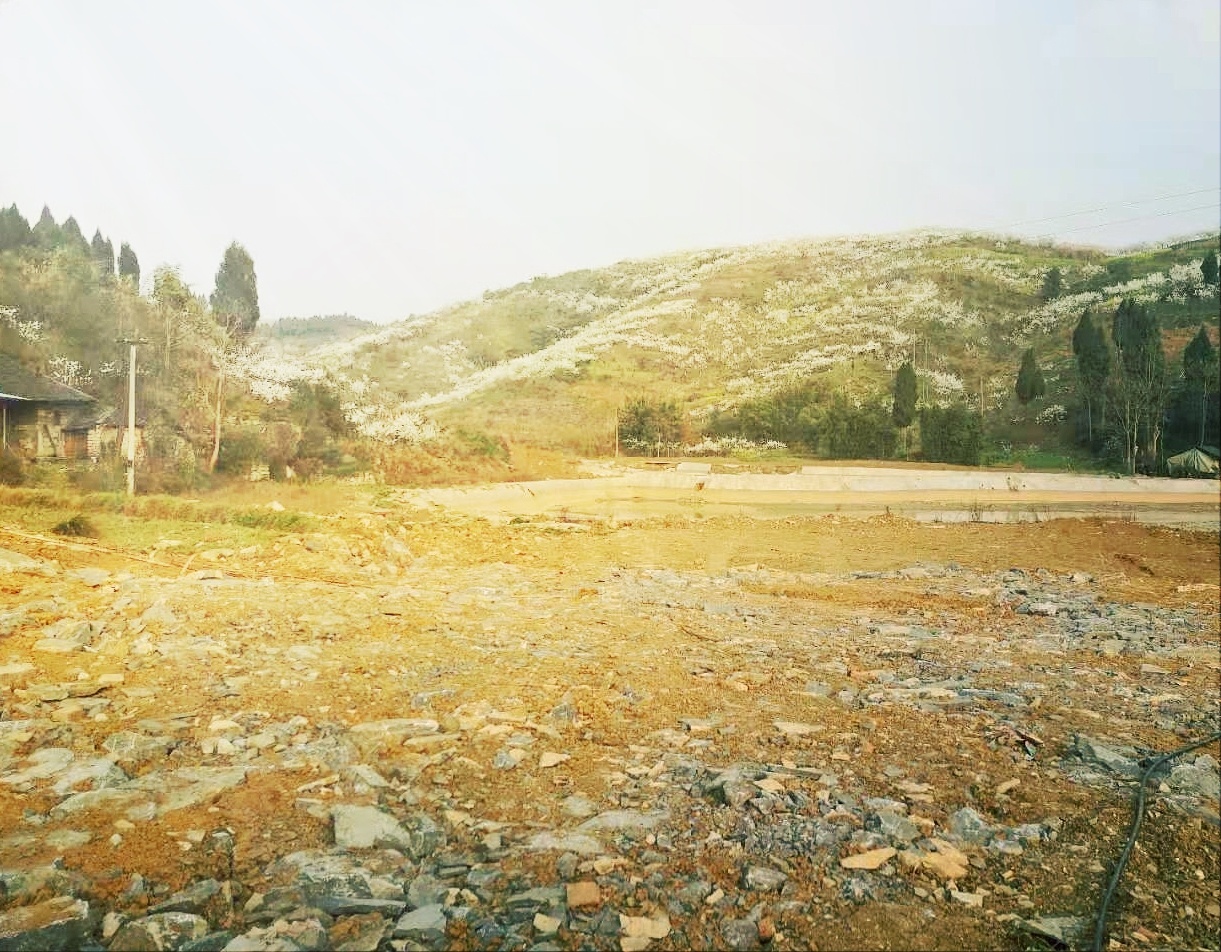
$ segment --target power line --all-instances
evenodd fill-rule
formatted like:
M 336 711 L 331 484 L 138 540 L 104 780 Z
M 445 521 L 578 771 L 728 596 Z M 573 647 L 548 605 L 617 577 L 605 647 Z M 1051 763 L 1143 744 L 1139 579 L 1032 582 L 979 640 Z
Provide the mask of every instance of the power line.
M 1037 224 L 1106 211 L 1116 207 L 1129 207 L 1165 201 L 1176 198 L 1186 197 L 1220 191 L 1221 187 L 1209 187 L 1174 193 L 1146 199 L 1112 202 L 1093 208 L 1076 211 L 1058 215 L 1015 222 L 998 227 L 1007 228 L 1014 228 L 1033 224 Z
M 1050 238 L 1074 232 L 1102 228 L 1114 225 L 1176 215 L 1211 208 L 1221 208 L 1221 201 L 1187 208 L 1149 214 L 1093 224 L 1074 227 L 1034 236 L 1036 238 Z

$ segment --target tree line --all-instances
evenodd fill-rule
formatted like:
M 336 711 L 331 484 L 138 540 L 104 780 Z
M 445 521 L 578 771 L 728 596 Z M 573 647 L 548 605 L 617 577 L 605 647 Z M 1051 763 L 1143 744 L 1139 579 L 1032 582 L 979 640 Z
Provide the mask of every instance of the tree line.
M 269 462 L 281 471 L 292 464 L 305 474 L 343 456 L 338 446 L 349 430 L 335 396 L 317 385 L 299 384 L 288 401 L 275 404 L 255 399 L 235 370 L 235 362 L 256 345 L 254 334 L 260 319 L 257 275 L 252 256 L 236 241 L 223 251 L 210 295 L 196 294 L 172 267 L 155 268 L 146 294 L 141 294 L 140 262 L 130 244 L 122 243 L 116 260 L 110 240 L 99 231 L 89 243 L 71 215 L 59 225 L 47 208 L 32 227 L 14 205 L 0 211 L 0 352 L 16 355 L 33 370 L 84 390 L 105 405 L 125 407 L 128 350 L 117 339 L 141 339 L 137 360 L 137 412 L 143 423 L 147 464 L 142 471 L 147 488 L 180 489 L 215 471 L 238 472 L 255 462 Z

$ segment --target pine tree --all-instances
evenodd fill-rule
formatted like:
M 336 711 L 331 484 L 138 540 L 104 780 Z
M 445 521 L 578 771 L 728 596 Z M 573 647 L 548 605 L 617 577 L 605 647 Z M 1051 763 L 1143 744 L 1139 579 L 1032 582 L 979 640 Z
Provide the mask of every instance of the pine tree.
M 1217 285 L 1219 280 L 1218 257 L 1215 250 L 1210 249 L 1205 255 L 1201 263 L 1201 268 L 1204 284 L 1207 286 Z
M 1093 444 L 1092 412 L 1095 402 L 1105 402 L 1106 385 L 1110 370 L 1110 354 L 1104 336 L 1087 310 L 1082 315 L 1074 332 L 1072 343 L 1074 355 L 1077 361 L 1079 387 L 1087 409 L 1087 430 L 1089 444 Z
M 0 252 L 17 250 L 33 243 L 32 233 L 29 223 L 21 214 L 14 203 L 9 208 L 0 210 Z
M 1156 460 L 1160 441 L 1167 390 L 1164 349 L 1162 345 L 1160 323 L 1156 314 L 1147 307 L 1131 299 L 1124 299 L 1118 307 L 1112 322 L 1112 338 L 1118 353 L 1117 370 L 1114 381 L 1124 415 L 1121 421 L 1126 441 L 1126 454 L 1130 471 L 1135 473 L 1138 456 L 1142 453 L 1147 464 L 1152 465 Z
M 1059 267 L 1052 267 L 1045 274 L 1041 292 L 1041 296 L 1044 301 L 1049 301 L 1060 296 L 1062 289 L 1062 273 Z
M 130 278 L 138 292 L 140 284 L 140 268 L 137 256 L 129 244 L 125 242 L 121 244 L 118 260 L 118 271 L 121 278 Z
M 1015 390 L 1019 401 L 1024 405 L 1029 404 L 1033 399 L 1043 396 L 1045 392 L 1045 383 L 1032 348 L 1026 350 L 1022 357 L 1016 381 Z
M 903 432 L 904 452 L 907 452 L 908 431 L 915 419 L 917 396 L 917 380 L 912 363 L 907 360 L 899 369 L 894 380 L 893 391 L 892 418 L 894 422 Z
M 95 233 L 90 243 L 91 253 L 97 265 L 100 274 L 104 276 L 113 276 L 115 267 L 114 262 L 113 246 L 109 240 L 104 239 L 99 229 Z
M 1204 444 L 1210 396 L 1217 392 L 1218 382 L 1218 354 L 1212 344 L 1205 326 L 1201 325 L 1197 334 L 1183 351 L 1183 371 L 1187 386 L 1200 395 L 1200 432 L 1199 443 Z
M 247 251 L 235 241 L 226 250 L 220 267 L 216 275 L 215 291 L 210 298 L 210 304 L 216 319 L 223 326 L 232 330 L 236 338 L 243 339 L 252 332 L 259 319 L 257 281 L 253 261 Z
M 41 250 L 48 251 L 59 246 L 62 242 L 62 234 L 48 206 L 44 205 L 39 219 L 32 229 L 32 235 L 36 246 Z
M 61 227 L 62 244 L 74 248 L 90 253 L 90 245 L 84 237 L 78 224 L 74 217 L 69 216 Z

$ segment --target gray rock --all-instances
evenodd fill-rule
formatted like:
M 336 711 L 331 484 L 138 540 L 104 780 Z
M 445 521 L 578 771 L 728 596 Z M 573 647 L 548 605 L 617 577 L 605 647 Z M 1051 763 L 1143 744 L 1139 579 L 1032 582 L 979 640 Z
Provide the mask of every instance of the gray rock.
M 761 947 L 760 937 L 756 923 L 746 919 L 727 919 L 721 922 L 720 933 L 727 949 L 737 952 L 750 952 Z
M 198 915 L 176 912 L 169 912 L 149 916 L 129 922 L 120 928 L 109 946 L 110 952 L 143 952 L 147 950 L 179 952 L 186 943 L 201 939 L 210 932 L 207 920 Z
M 407 887 L 405 893 L 408 903 L 413 909 L 442 903 L 449 888 L 447 884 L 436 877 L 426 874 L 419 874 Z
M 1076 735 L 1071 751 L 1084 762 L 1100 766 L 1113 773 L 1126 777 L 1138 777 L 1142 771 L 1134 758 L 1134 752 L 1129 749 L 1116 748 L 1084 735 Z
M 220 894 L 222 886 L 217 880 L 209 878 L 197 882 L 174 894 L 168 899 L 150 908 L 148 913 L 155 914 L 174 912 L 189 913 L 198 915 L 203 913 L 214 898 Z
M 742 881 L 744 888 L 752 890 L 765 892 L 778 891 L 783 887 L 789 877 L 784 873 L 767 867 L 755 866 L 749 866 L 743 872 Z
M 597 807 L 594 802 L 585 797 L 577 795 L 570 795 L 563 800 L 561 805 L 565 813 L 575 818 L 584 819 L 597 814 Z
M 59 896 L 34 905 L 20 906 L 0 912 L 0 949 L 4 952 L 58 952 L 80 948 L 91 931 L 93 924 L 88 903 L 70 896 Z
M 580 824 L 577 829 L 582 832 L 613 831 L 619 832 L 640 833 L 651 831 L 667 821 L 670 815 L 666 810 L 651 811 L 647 813 L 633 810 L 615 810 L 603 812 Z
M 93 566 L 69 570 L 65 573 L 67 577 L 76 579 L 89 587 L 97 587 L 107 582 L 110 578 L 110 572 Z
M 985 843 L 992 834 L 992 828 L 976 810 L 965 806 L 950 816 L 950 828 L 953 833 L 964 841 L 974 843 Z
M 1221 778 L 1216 771 L 1200 764 L 1205 758 L 1200 758 L 1195 764 L 1181 764 L 1173 767 L 1167 782 L 1174 792 L 1215 801 L 1221 796 Z
M 150 761 L 159 761 L 165 757 L 171 745 L 171 739 L 163 736 L 151 737 L 142 733 L 127 731 L 120 731 L 110 735 L 103 741 L 101 746 L 114 757 L 116 762 L 137 767 Z
M 911 842 L 919 836 L 919 831 L 915 824 L 907 818 L 889 810 L 881 810 L 876 815 L 876 829 L 890 841 L 904 843 Z
M 393 934 L 396 939 L 406 939 L 411 941 L 432 944 L 444 941 L 446 922 L 442 904 L 431 904 L 404 914 L 395 924 Z
M 407 902 L 400 900 L 369 898 L 356 898 L 340 896 L 321 896 L 313 901 L 313 906 L 334 917 L 352 916 L 376 913 L 388 917 L 396 917 L 402 915 L 407 908 Z
M 1076 948 L 1079 940 L 1085 936 L 1088 923 L 1084 918 L 1073 916 L 1051 916 L 1027 920 L 1019 920 L 1017 924 L 1021 929 L 1041 938 L 1047 939 L 1064 948 Z
M 417 861 L 433 853 L 445 843 L 445 833 L 427 816 L 417 814 L 402 821 L 376 807 L 351 805 L 339 805 L 332 809 L 336 846 L 352 849 L 366 849 L 376 847 L 389 847 L 400 849 Z
M 159 815 L 208 801 L 225 791 L 244 782 L 247 771 L 245 766 L 231 767 L 193 767 L 180 769 L 167 776 L 149 775 L 136 782 L 141 789 L 161 790 L 157 809 Z
M 139 620 L 145 624 L 158 624 L 166 626 L 175 625 L 180 621 L 164 600 L 159 599 L 143 612 Z
M 187 942 L 180 947 L 180 952 L 222 952 L 235 937 L 234 932 L 227 930 L 210 933 L 199 939 Z

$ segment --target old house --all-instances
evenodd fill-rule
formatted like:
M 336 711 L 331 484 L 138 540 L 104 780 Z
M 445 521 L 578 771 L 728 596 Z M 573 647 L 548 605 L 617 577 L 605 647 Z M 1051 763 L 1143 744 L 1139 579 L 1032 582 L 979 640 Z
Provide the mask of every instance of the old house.
M 27 461 L 84 459 L 95 460 L 109 453 L 117 453 L 123 448 L 126 427 L 122 426 L 115 411 L 98 407 L 96 400 L 84 392 L 29 371 L 12 355 L 0 354 L 0 448 Z M 137 453 L 141 451 L 141 427 L 136 427 Z

